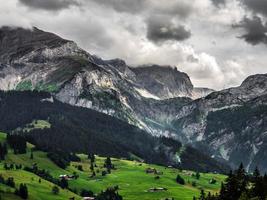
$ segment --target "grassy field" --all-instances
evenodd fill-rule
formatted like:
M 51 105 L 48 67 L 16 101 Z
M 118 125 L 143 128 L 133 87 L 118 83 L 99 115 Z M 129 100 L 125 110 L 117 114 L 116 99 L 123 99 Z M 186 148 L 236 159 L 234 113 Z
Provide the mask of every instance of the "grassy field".
M 32 123 L 27 124 L 22 128 L 18 127 L 20 128 L 15 129 L 15 131 L 30 131 L 36 129 L 40 129 L 51 128 L 51 124 L 48 121 L 44 120 L 35 120 L 31 122 Z
M 96 156 L 96 160 L 94 170 L 96 173 L 96 177 L 91 177 L 92 173 L 90 169 L 90 162 L 87 158 L 87 155 L 77 155 L 81 158 L 81 162 L 73 162 L 64 170 L 60 168 L 48 159 L 45 152 L 37 151 L 33 151 L 33 159 L 30 159 L 30 149 L 32 145 L 28 144 L 28 153 L 20 155 L 14 155 L 10 149 L 6 159 L 6 163 L 22 164 L 24 166 L 32 166 L 33 163 L 37 163 L 39 169 L 45 169 L 49 171 L 52 176 L 56 178 L 63 174 L 71 175 L 75 172 L 79 175 L 78 179 L 69 181 L 69 187 L 78 191 L 84 189 L 93 191 L 95 194 L 109 187 L 117 185 L 119 186 L 119 192 L 123 197 L 124 200 L 158 200 L 172 197 L 176 200 L 191 200 L 194 196 L 198 196 L 201 189 L 214 193 L 218 191 L 222 182 L 225 178 L 225 175 L 215 174 L 200 174 L 200 180 L 193 177 L 194 172 L 183 170 L 181 170 L 154 165 L 149 165 L 144 163 L 113 158 L 112 162 L 116 168 L 109 174 L 103 177 L 101 172 L 105 170 L 104 165 L 105 158 Z M 39 178 L 33 174 L 22 170 L 7 171 L 3 169 L 3 162 L 0 165 L 0 173 L 5 177 L 13 176 L 16 183 L 26 183 L 29 189 L 30 199 L 44 200 L 55 199 L 67 199 L 71 196 L 75 196 L 74 194 L 66 190 L 61 190 L 59 195 L 55 198 L 51 191 L 52 184 L 44 180 L 43 179 L 41 184 L 38 183 Z M 144 171 L 149 167 L 157 170 L 163 173 L 162 175 L 148 174 Z M 183 177 L 186 183 L 185 185 L 179 185 L 175 180 L 178 173 Z M 166 191 L 150 192 L 148 190 L 155 187 L 156 188 L 166 188 Z M 5 137 L 4 134 L 0 134 L 0 141 L 4 141 Z M 211 179 L 215 179 L 217 181 L 214 185 L 209 183 Z M 83 170 L 81 171 L 77 169 L 77 165 L 81 165 Z M 2 190 L 2 185 L 0 185 L 0 189 Z M 154 178 L 159 175 L 158 179 Z M 8 197 L 3 196 L 6 200 Z M 6 193 L 4 195 L 12 195 Z M 75 199 L 79 199 L 77 195 Z
M 68 190 L 63 190 L 61 189 L 58 195 L 54 195 L 52 192 L 52 187 L 55 185 L 51 183 L 42 179 L 40 184 L 39 181 L 39 177 L 31 173 L 27 172 L 23 170 L 4 170 L 2 166 L 1 165 L 0 171 L 0 175 L 1 173 L 6 180 L 9 177 L 13 177 L 15 181 L 16 185 L 17 188 L 21 182 L 26 184 L 29 191 L 29 200 L 48 200 L 52 199 L 63 200 L 69 199 L 71 197 L 76 197 L 76 199 L 82 199 L 76 195 Z

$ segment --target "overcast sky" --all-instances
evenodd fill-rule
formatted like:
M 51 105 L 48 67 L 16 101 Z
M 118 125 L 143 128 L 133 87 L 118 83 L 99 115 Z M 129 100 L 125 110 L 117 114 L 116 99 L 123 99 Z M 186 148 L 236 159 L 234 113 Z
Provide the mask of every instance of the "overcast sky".
M 105 59 L 118 58 L 124 59 L 129 65 L 136 66 L 149 63 L 175 66 L 181 71 L 188 73 L 195 86 L 219 89 L 239 85 L 245 77 L 252 74 L 261 73 L 267 73 L 267 0 L 0 0 L 0 26 L 4 25 L 30 27 L 35 26 L 46 31 L 53 32 L 63 37 L 77 42 L 79 46 L 85 49 L 91 54 L 95 54 Z

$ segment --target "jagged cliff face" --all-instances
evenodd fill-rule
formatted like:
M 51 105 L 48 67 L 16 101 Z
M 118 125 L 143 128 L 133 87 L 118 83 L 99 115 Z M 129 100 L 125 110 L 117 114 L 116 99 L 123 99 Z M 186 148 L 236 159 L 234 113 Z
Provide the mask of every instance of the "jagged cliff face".
M 156 66 L 137 69 L 131 68 L 123 61 L 119 59 L 109 60 L 103 60 L 86 52 L 78 47 L 76 43 L 61 38 L 51 33 L 45 32 L 35 28 L 32 30 L 27 30 L 20 28 L 16 28 L 2 27 L 0 31 L 0 90 L 31 90 L 35 89 L 51 92 L 60 101 L 74 105 L 90 108 L 111 115 L 135 125 L 155 135 L 171 135 L 176 136 L 175 130 L 170 124 L 178 111 L 180 106 L 192 100 L 185 98 L 180 99 L 175 97 L 191 97 L 192 95 L 193 85 L 187 75 L 169 67 L 164 67 Z M 174 98 L 168 101 L 168 106 L 165 105 L 165 99 Z
M 178 97 L 192 97 L 193 86 L 187 74 L 180 72 L 175 68 L 171 68 L 170 66 L 163 66 L 152 65 L 148 66 L 144 66 L 131 69 L 136 75 L 136 81 L 142 86 L 150 93 L 159 99 L 168 99 Z
M 173 122 L 174 125 L 186 139 L 184 142 L 188 142 L 194 144 L 199 147 L 210 151 L 210 155 L 217 158 L 226 160 L 234 166 L 236 166 L 243 162 L 248 170 L 253 170 L 257 164 L 261 169 L 266 171 L 267 167 L 267 160 L 264 156 L 267 152 L 267 147 L 265 143 L 267 139 L 266 131 L 267 125 L 266 127 L 267 108 L 266 104 L 267 86 L 267 74 L 264 75 L 256 75 L 248 77 L 241 85 L 240 87 L 232 88 L 218 92 L 214 92 L 206 97 L 194 101 L 181 108 Z

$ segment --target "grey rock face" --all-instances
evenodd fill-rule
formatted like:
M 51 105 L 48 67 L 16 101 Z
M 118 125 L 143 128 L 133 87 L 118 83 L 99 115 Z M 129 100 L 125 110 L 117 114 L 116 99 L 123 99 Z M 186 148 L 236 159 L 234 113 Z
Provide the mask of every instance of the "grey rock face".
M 266 124 L 264 123 L 267 113 L 266 101 L 267 89 L 267 74 L 249 76 L 239 87 L 238 87 L 212 93 L 206 97 L 194 101 L 182 107 L 180 111 L 178 112 L 173 124 L 186 138 L 185 142 L 191 143 L 199 147 L 202 147 L 214 157 L 226 160 L 236 167 L 242 162 L 244 163 L 248 170 L 252 170 L 255 165 L 254 159 L 259 159 L 258 155 L 267 150 L 264 143 L 267 138 L 266 133 Z M 257 163 L 261 168 L 266 171 L 267 167 L 265 158 L 263 158 Z
M 162 66 L 153 65 L 149 66 L 144 66 L 131 69 L 136 74 L 136 78 L 137 82 L 141 85 L 148 91 L 152 94 L 161 99 L 168 99 L 178 97 L 192 97 L 193 87 L 190 79 L 187 74 L 180 72 L 175 68 L 171 68 L 170 66 Z

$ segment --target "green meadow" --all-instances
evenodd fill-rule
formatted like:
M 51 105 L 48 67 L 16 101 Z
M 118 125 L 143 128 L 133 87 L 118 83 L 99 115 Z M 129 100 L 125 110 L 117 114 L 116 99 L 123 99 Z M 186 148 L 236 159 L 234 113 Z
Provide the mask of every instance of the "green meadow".
M 24 166 L 31 166 L 36 162 L 39 169 L 44 169 L 49 171 L 54 178 L 59 178 L 60 175 L 69 175 L 76 174 L 79 176 L 77 179 L 69 180 L 69 188 L 79 194 L 82 189 L 90 190 L 96 194 L 109 187 L 115 186 L 119 186 L 119 193 L 126 200 L 157 200 L 169 198 L 173 198 L 176 200 L 190 200 L 199 195 L 202 188 L 207 192 L 215 193 L 219 190 L 221 183 L 226 178 L 224 175 L 207 173 L 201 173 L 199 180 L 194 176 L 195 172 L 170 168 L 162 166 L 146 164 L 141 162 L 112 158 L 112 163 L 115 167 L 110 173 L 102 177 L 102 171 L 105 171 L 104 164 L 106 158 L 97 156 L 94 165 L 95 176 L 92 176 L 91 164 L 86 154 L 77 155 L 81 158 L 81 162 L 72 162 L 66 169 L 62 169 L 57 166 L 47 157 L 45 152 L 37 151 L 33 151 L 33 159 L 30 159 L 31 149 L 34 145 L 28 144 L 28 152 L 25 154 L 15 155 L 10 148 L 5 161 L 0 164 L 0 173 L 4 178 L 13 177 L 17 187 L 21 183 L 26 183 L 29 191 L 29 199 L 33 200 L 68 199 L 75 196 L 75 199 L 82 199 L 82 198 L 66 189 L 64 190 L 60 189 L 59 195 L 52 194 L 52 190 L 53 184 L 42 179 L 39 184 L 39 177 L 32 173 L 21 170 L 4 170 L 3 166 L 4 162 L 9 163 L 20 164 Z M 0 194 L 3 199 L 21 199 L 13 195 L 14 189 L 8 187 L 0 184 Z M 181 185 L 176 182 L 176 176 L 179 174 L 185 181 L 185 185 Z M 147 168 L 155 169 L 161 174 L 145 173 Z M 150 188 L 166 188 L 166 191 L 161 191 L 149 192 Z M 0 141 L 5 141 L 5 134 L 0 134 Z M 211 179 L 217 180 L 215 184 L 210 183 Z

